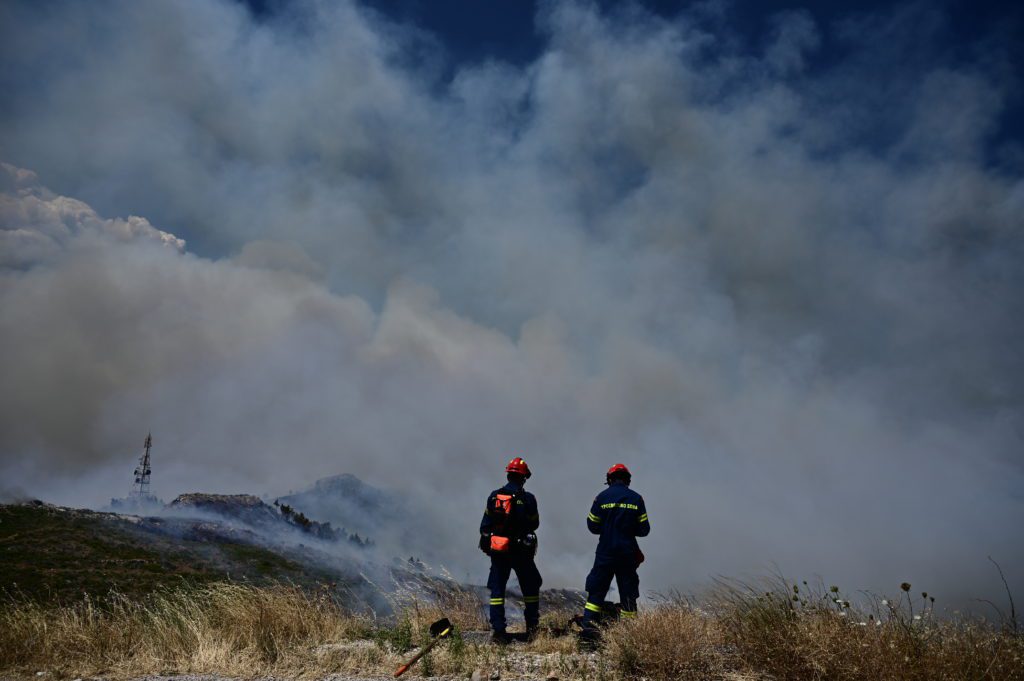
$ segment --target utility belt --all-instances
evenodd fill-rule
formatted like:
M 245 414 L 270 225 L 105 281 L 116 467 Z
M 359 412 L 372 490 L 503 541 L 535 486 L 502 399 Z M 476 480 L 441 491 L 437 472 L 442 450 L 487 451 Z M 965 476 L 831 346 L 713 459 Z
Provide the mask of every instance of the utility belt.
M 483 533 L 480 538 L 479 547 L 486 554 L 492 556 L 507 556 L 514 555 L 532 557 L 536 555 L 538 543 L 536 534 L 531 532 L 524 536 L 512 538 L 494 533 Z

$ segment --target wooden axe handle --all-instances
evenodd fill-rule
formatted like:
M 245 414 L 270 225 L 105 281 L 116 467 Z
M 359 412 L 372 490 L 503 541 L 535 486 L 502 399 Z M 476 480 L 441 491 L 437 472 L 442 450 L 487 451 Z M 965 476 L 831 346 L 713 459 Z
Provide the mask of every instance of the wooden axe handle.
M 427 653 L 443 638 L 447 636 L 451 629 L 449 628 L 443 631 L 434 639 L 429 643 L 419 652 L 397 670 L 394 675 L 395 679 L 403 674 L 421 658 Z

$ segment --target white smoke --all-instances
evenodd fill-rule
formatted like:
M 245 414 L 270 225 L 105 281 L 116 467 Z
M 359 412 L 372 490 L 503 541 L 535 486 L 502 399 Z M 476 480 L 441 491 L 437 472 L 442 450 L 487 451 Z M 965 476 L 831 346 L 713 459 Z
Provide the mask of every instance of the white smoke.
M 130 241 L 142 238 L 151 239 L 182 252 L 186 246 L 184 241 L 168 233 L 156 229 L 144 218 L 133 216 L 126 219 L 101 219 L 89 205 L 74 199 L 57 195 L 40 186 L 35 173 L 0 162 L 0 227 L 0 268 L 24 268 L 53 259 L 73 240 L 84 235 L 108 236 L 121 241 Z
M 460 66 L 448 82 L 414 58 L 431 43 L 352 4 L 301 3 L 289 13 L 260 23 L 230 1 L 67 6 L 42 14 L 27 3 L 0 9 L 5 60 L 38 80 L 5 79 L 0 146 L 7 160 L 34 169 L 65 199 L 7 165 L 2 205 L 0 471 L 17 486 L 55 501 L 95 504 L 120 493 L 138 441 L 151 428 L 157 443 L 154 484 L 165 497 L 191 490 L 279 494 L 343 470 L 424 499 L 457 576 L 484 570 L 473 547 L 481 502 L 513 454 L 528 458 L 542 513 L 541 566 L 551 586 L 580 586 L 593 546 L 582 521 L 610 463 L 628 462 L 652 516 L 644 586 L 692 588 L 712 575 L 761 572 L 775 563 L 793 576 L 819 574 L 848 588 L 888 589 L 907 578 L 951 599 L 996 593 L 987 554 L 1014 565 L 1024 556 L 1011 536 L 1024 519 L 1021 459 L 1022 173 L 985 160 L 1008 84 L 977 66 L 912 61 L 879 71 L 880 49 L 932 13 L 919 7 L 843 28 L 849 58 L 819 74 L 808 67 L 824 30 L 803 14 L 781 15 L 762 55 L 735 49 L 727 30 L 697 15 L 666 22 L 634 8 L 607 15 L 584 3 L 549 4 L 537 18 L 547 48 L 526 68 L 495 62 Z M 41 45 L 66 58 L 38 60 Z

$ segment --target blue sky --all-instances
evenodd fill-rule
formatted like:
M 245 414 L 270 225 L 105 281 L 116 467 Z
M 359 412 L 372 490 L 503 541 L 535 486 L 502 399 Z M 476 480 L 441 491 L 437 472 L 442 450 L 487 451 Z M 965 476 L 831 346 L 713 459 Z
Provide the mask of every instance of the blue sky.
M 534 20 L 539 4 L 536 0 L 494 0 L 482 2 L 462 0 L 370 0 L 364 4 L 397 21 L 413 24 L 436 35 L 456 62 L 495 58 L 522 64 L 536 58 L 542 50 L 542 39 L 535 30 Z M 853 16 L 891 8 L 901 3 L 876 0 L 856 2 L 843 1 L 795 2 L 788 0 L 764 0 L 757 2 L 741 2 L 703 3 L 709 6 L 719 6 L 714 11 L 723 15 L 730 25 L 753 44 L 761 42 L 773 15 L 788 11 L 806 11 L 820 24 L 829 25 Z M 962 0 L 943 0 L 928 5 L 941 7 L 949 15 L 949 25 L 945 37 L 949 45 L 960 48 L 1020 21 L 1022 11 L 1018 3 L 988 0 L 977 2 Z M 702 3 L 665 0 L 638 0 L 634 4 L 668 19 L 682 11 Z M 288 7 L 288 0 L 243 0 L 257 16 L 273 15 Z M 605 1 L 596 3 L 607 11 L 625 3 Z M 827 59 L 830 45 L 826 42 L 823 56 Z
M 544 37 L 535 24 L 536 13 L 545 4 L 532 0 L 367 0 L 364 5 L 399 23 L 415 26 L 434 37 L 447 62 L 448 74 L 462 64 L 494 59 L 521 65 L 534 61 L 544 50 Z M 844 22 L 855 21 L 871 14 L 915 3 L 874 0 L 797 2 L 790 0 L 734 0 L 730 2 L 687 2 L 680 0 L 639 0 L 629 3 L 603 0 L 594 4 L 609 12 L 628 4 L 669 19 L 703 4 L 730 31 L 735 32 L 747 50 L 755 53 L 770 39 L 774 19 L 782 12 L 805 12 L 822 30 L 822 40 L 810 63 L 810 73 L 827 69 L 846 58 L 849 49 L 838 34 Z M 1003 61 L 1016 72 L 1018 86 L 1024 76 L 1024 42 L 1018 38 L 1024 31 L 1024 10 L 1020 3 L 997 0 L 940 0 L 916 4 L 931 11 L 939 10 L 943 16 L 940 26 L 915 47 L 917 57 L 955 64 L 976 59 L 981 50 Z M 1017 95 L 1008 103 L 995 138 L 1024 141 L 1024 99 Z M 288 9 L 289 0 L 243 0 L 257 17 L 270 17 Z

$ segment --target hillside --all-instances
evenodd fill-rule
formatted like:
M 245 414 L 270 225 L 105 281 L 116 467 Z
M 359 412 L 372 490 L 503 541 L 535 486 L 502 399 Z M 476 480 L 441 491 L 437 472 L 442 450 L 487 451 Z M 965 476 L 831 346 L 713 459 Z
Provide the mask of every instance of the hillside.
M 252 495 L 183 494 L 163 509 L 163 516 L 139 516 L 54 506 L 38 501 L 0 506 L 0 590 L 42 602 L 60 603 L 80 600 L 84 593 L 101 597 L 113 590 L 131 597 L 145 596 L 160 587 L 228 581 L 259 585 L 286 583 L 317 591 L 326 589 L 348 608 L 385 616 L 413 601 L 428 602 L 447 599 L 453 593 L 470 594 L 481 609 L 487 592 L 483 586 L 458 585 L 446 576 L 436 574 L 416 559 L 399 559 L 381 551 L 376 545 L 311 519 L 284 504 L 269 505 Z M 549 607 L 576 607 L 582 595 L 574 591 L 557 589 L 542 592 L 543 602 Z
M 0 575 L 5 586 L 33 598 L 63 600 L 79 598 L 85 592 L 100 594 L 112 589 L 131 595 L 148 593 L 158 586 L 178 584 L 184 581 L 200 583 L 229 579 L 259 584 L 282 580 L 306 584 L 339 580 L 338 573 L 318 567 L 263 546 L 253 533 L 213 522 L 175 518 L 142 517 L 59 507 L 37 502 L 0 506 Z

